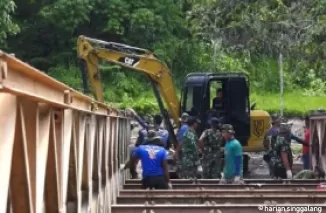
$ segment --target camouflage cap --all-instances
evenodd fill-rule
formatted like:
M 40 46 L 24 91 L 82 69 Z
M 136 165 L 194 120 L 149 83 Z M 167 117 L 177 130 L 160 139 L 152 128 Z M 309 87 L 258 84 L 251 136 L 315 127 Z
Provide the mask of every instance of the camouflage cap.
M 184 112 L 183 114 L 182 112 L 181 118 L 179 120 L 183 122 L 187 122 L 189 115 L 188 113 Z
M 290 133 L 291 132 L 292 124 L 293 123 L 281 123 L 279 129 L 279 133 Z
M 221 129 L 224 130 L 228 131 L 230 133 L 234 134 L 235 132 L 233 126 L 230 124 L 223 124 Z

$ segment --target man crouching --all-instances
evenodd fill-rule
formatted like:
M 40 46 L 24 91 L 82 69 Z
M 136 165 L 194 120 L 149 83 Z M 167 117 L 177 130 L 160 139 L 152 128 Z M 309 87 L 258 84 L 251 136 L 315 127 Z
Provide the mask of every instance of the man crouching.
M 173 188 L 169 180 L 169 176 L 167 160 L 167 154 L 165 149 L 165 145 L 162 141 L 160 137 L 155 130 L 148 130 L 147 137 L 144 143 L 136 148 L 131 159 L 131 169 L 134 171 L 136 167 L 139 160 L 141 160 L 142 170 L 143 170 L 142 179 L 142 186 L 144 189 L 149 188 L 160 189 L 164 189 Z
M 292 177 L 294 178 L 292 179 L 315 179 L 324 180 L 325 178 L 325 173 L 319 166 L 315 166 L 314 170 L 313 171 L 311 170 L 303 170 L 298 173 Z

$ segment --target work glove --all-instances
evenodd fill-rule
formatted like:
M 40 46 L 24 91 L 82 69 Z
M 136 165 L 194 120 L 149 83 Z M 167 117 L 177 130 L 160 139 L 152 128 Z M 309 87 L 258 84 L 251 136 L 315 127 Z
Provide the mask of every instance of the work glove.
M 224 173 L 221 173 L 221 177 L 220 184 L 226 184 L 227 183 L 224 176 Z
M 287 179 L 292 179 L 292 171 L 291 170 L 288 170 L 286 171 Z
M 241 180 L 240 176 L 235 176 L 233 182 L 233 184 L 242 184 L 242 180 Z
M 171 189 L 173 188 L 171 182 L 168 183 L 168 188 Z
M 203 171 L 203 169 L 201 165 L 197 166 L 197 171 L 198 173 L 202 173 Z
M 120 172 L 124 171 L 125 170 L 125 166 L 127 165 L 124 164 L 120 164 L 120 169 L 119 167 Z

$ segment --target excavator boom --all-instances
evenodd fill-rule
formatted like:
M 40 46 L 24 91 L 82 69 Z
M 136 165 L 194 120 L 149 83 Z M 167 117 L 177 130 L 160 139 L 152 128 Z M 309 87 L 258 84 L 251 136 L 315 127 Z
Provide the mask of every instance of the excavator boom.
M 159 103 L 160 108 L 163 114 L 165 113 L 163 109 L 163 104 L 159 96 L 162 95 L 168 109 L 169 114 L 177 125 L 181 122 L 179 121 L 180 113 L 180 105 L 173 82 L 172 75 L 166 64 L 159 60 L 153 53 L 148 50 L 130 46 L 123 44 L 111 42 L 107 42 L 83 36 L 79 36 L 77 43 L 77 48 L 78 58 L 82 64 L 84 89 L 89 85 L 87 79 L 89 79 L 92 89 L 93 94 L 98 101 L 103 102 L 103 92 L 100 72 L 99 72 L 98 67 L 100 59 L 123 66 L 123 67 L 143 73 L 147 75 L 152 83 L 154 91 Z M 166 112 L 164 118 L 169 119 Z

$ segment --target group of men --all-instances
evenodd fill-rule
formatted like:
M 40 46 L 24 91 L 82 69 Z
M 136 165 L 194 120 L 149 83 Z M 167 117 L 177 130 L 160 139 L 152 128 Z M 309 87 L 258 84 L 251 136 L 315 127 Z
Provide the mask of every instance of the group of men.
M 299 179 L 322 178 L 326 175 L 324 172 L 320 170 L 318 166 L 313 169 L 315 170 L 310 170 L 309 141 L 310 134 L 309 127 L 309 117 L 306 117 L 305 122 L 305 136 L 304 141 L 291 133 L 292 124 L 282 122 L 282 118 L 276 115 L 272 116 L 272 126 L 270 130 L 266 133 L 264 140 L 264 144 L 266 149 L 266 153 L 264 155 L 264 161 L 269 165 L 270 177 L 274 179 Z M 303 145 L 303 153 L 302 158 L 304 167 L 302 171 L 295 175 L 292 174 L 293 158 L 291 147 L 291 141 L 294 140 L 299 143 Z
M 187 113 L 183 113 L 181 117 L 182 125 L 177 134 L 178 146 L 175 154 L 175 158 L 178 163 L 178 177 L 186 179 L 195 179 L 201 176 L 205 179 L 216 179 L 221 178 L 222 183 L 240 182 L 243 174 L 242 169 L 242 147 L 238 140 L 236 140 L 234 136 L 235 132 L 231 124 L 222 124 L 220 119 L 213 117 L 209 120 L 210 128 L 205 130 L 199 138 L 196 132 L 198 125 L 201 122 L 195 117 L 190 117 Z
M 242 183 L 243 171 L 243 157 L 242 146 L 239 141 L 235 138 L 235 132 L 231 124 L 222 124 L 221 120 L 216 117 L 211 117 L 208 122 L 211 128 L 205 129 L 199 138 L 197 134 L 197 128 L 201 121 L 195 117 L 183 113 L 180 119 L 182 124 L 177 134 L 178 145 L 177 145 L 174 157 L 177 162 L 178 167 L 177 171 L 179 178 L 188 179 L 196 179 L 200 176 L 205 179 L 221 179 L 221 183 Z M 170 180 L 168 168 L 167 156 L 169 133 L 161 125 L 163 119 L 161 115 L 155 115 L 153 121 L 153 125 L 140 118 L 135 111 L 130 110 L 134 117 L 143 128 L 139 131 L 139 135 L 135 146 L 131 153 L 131 159 L 124 167 L 124 169 L 129 168 L 133 179 L 137 177 L 136 166 L 139 160 L 141 160 L 143 173 L 142 174 L 142 182 L 143 188 L 167 189 L 172 187 Z M 309 136 L 308 125 L 306 131 L 305 140 L 302 140 L 291 133 L 291 124 L 286 123 L 282 123 L 281 118 L 274 116 L 272 119 L 272 127 L 267 133 L 264 140 L 264 144 L 267 150 L 264 156 L 264 160 L 268 163 L 270 171 L 271 178 L 291 179 L 321 177 L 326 174 L 316 167 L 314 171 L 308 170 L 309 162 L 307 162 L 308 157 L 303 156 L 304 160 L 304 170 L 293 177 L 292 172 L 293 158 L 291 148 L 291 140 L 295 140 L 307 148 L 303 151 L 307 154 Z
M 217 178 L 221 178 L 222 183 L 240 182 L 242 178 L 242 146 L 234 137 L 235 132 L 232 125 L 227 124 L 221 125 L 221 121 L 214 116 L 209 120 L 210 128 L 204 131 L 199 139 L 196 132 L 200 120 L 195 117 L 189 116 L 186 112 L 181 115 L 182 125 L 178 131 L 177 137 L 178 141 L 178 145 L 174 156 L 178 163 L 178 175 L 180 178 L 195 179 L 201 174 L 204 179 Z M 161 115 L 154 115 L 154 125 L 150 124 L 139 117 L 136 112 L 130 109 L 133 116 L 143 128 L 139 132 L 136 144 L 134 148 L 131 152 L 131 160 L 124 167 L 124 169 L 129 168 L 133 178 L 137 178 L 136 166 L 139 160 L 141 160 L 143 173 L 142 174 L 142 182 L 143 188 L 152 188 L 163 189 L 172 188 L 169 178 L 169 174 L 167 160 L 167 153 L 168 147 L 167 142 L 169 137 L 169 133 L 161 125 L 163 119 Z M 224 156 L 224 163 L 222 160 Z

